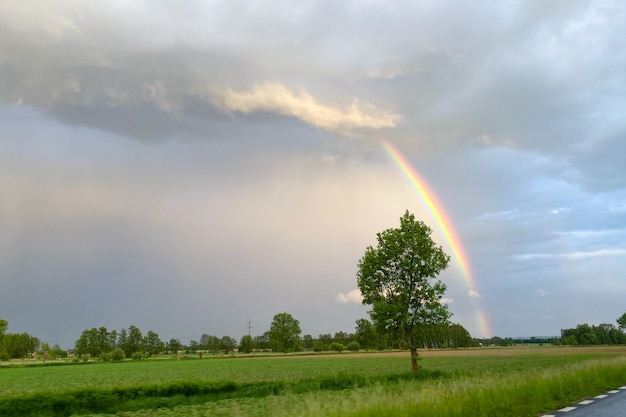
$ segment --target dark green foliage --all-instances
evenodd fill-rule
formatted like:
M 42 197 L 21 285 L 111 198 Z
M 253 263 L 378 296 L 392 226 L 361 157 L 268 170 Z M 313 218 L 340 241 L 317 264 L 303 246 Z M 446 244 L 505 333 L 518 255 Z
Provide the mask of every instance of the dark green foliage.
M 349 343 L 348 344 L 346 347 L 348 350 L 353 351 L 359 351 L 361 347 L 359 343 L 355 341 L 353 341 Z
M 301 350 L 301 342 L 300 333 L 301 335 L 300 323 L 291 315 L 287 313 L 279 313 L 274 316 L 270 327 L 269 336 L 269 342 L 271 349 L 277 352 L 295 352 Z
M 24 332 L 25 333 L 17 334 L 7 333 L 3 335 L 0 345 L 0 351 L 7 352 L 10 357 L 16 359 L 28 357 L 37 350 L 40 345 L 39 339 Z
M 603 345 L 626 344 L 626 335 L 622 330 L 611 324 L 601 324 L 597 326 L 585 323 L 583 324 L 579 324 L 575 329 L 561 329 L 561 343 L 565 345 Z
M 331 351 L 332 350 L 338 352 L 343 352 L 341 351 L 345 350 L 345 346 L 343 344 L 336 342 L 332 342 L 329 347 Z
M 7 417 L 14 416 L 69 416 L 73 414 L 88 413 L 113 413 L 124 410 L 135 410 L 146 408 L 170 407 L 181 404 L 194 403 L 185 399 L 196 396 L 204 401 L 226 398 L 239 389 L 251 391 L 250 384 L 239 386 L 233 382 L 205 382 L 183 381 L 169 384 L 111 388 L 93 388 L 63 392 L 45 393 L 0 398 L 0 415 Z
M 125 355 L 124 351 L 120 348 L 116 348 L 118 349 L 114 349 L 110 354 L 110 357 L 112 361 L 121 361 L 125 359 Z
M 130 357 L 137 352 L 146 352 L 150 355 L 158 354 L 164 350 L 165 346 L 156 333 L 152 331 L 148 331 L 147 335 L 143 337 L 141 331 L 135 326 L 131 325 L 128 330 L 123 329 L 118 333 L 116 330 L 108 331 L 106 327 L 88 329 L 84 330 L 79 338 L 75 343 L 75 353 L 81 357 L 85 355 L 95 358 L 99 357 L 103 360 L 109 360 L 109 354 L 115 349 L 122 349 L 126 357 Z
M 235 348 L 237 343 L 235 339 L 229 336 L 223 336 L 220 340 L 220 349 L 225 353 L 223 354 L 228 354 L 234 351 Z
M 248 354 L 252 352 L 255 348 L 255 342 L 251 335 L 244 335 L 241 339 L 239 346 L 239 352 L 241 353 Z

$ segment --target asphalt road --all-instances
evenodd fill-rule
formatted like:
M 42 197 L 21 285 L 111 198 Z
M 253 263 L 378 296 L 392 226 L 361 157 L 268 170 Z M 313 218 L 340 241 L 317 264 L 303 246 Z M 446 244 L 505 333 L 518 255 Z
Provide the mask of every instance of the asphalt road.
M 550 413 L 542 415 L 542 417 L 626 417 L 626 385 L 617 389 L 612 390 L 592 398 Z

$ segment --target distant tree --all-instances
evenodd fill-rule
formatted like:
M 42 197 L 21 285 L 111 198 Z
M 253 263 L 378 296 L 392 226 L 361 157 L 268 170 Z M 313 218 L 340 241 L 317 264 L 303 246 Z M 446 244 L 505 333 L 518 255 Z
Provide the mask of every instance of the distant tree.
M 131 325 L 128 329 L 127 337 L 125 343 L 121 347 L 124 351 L 126 357 L 132 357 L 133 353 L 138 352 L 143 352 L 144 349 L 143 344 L 143 337 L 142 333 L 138 327 Z
M 166 348 L 166 350 L 173 354 L 177 354 L 182 348 L 183 346 L 179 339 L 175 339 L 173 338 L 167 343 Z
M 322 334 L 318 335 L 318 340 L 325 345 L 330 345 L 333 341 L 333 339 L 330 333 L 325 333 L 327 334 Z
M 64 358 L 68 356 L 68 352 L 60 347 L 58 343 L 51 348 L 49 352 L 50 356 L 51 359 Z
M 341 331 L 339 331 L 334 334 L 333 341 L 339 343 L 343 345 L 347 345 L 353 338 L 353 335 L 350 335 L 345 332 Z
M 313 335 L 307 334 L 302 337 L 303 345 L 304 349 L 309 349 L 309 350 L 313 348 L 314 340 L 312 336 Z
M 209 336 L 207 340 L 207 342 L 206 349 L 213 354 L 218 354 L 222 348 L 221 347 L 221 341 L 219 337 L 215 336 Z
M 189 350 L 193 353 L 194 353 L 199 350 L 203 350 L 202 349 L 199 343 L 195 340 L 191 340 L 189 344 L 188 349 Z
M 617 321 L 619 328 L 625 331 L 626 331 L 626 311 L 621 317 L 617 319 Z M 0 333 L 1 335 L 1 330 Z
M 261 335 L 254 338 L 256 343 L 257 349 L 266 350 L 270 349 L 269 338 L 269 330 Z
M 255 342 L 252 336 L 250 335 L 244 335 L 241 339 L 239 345 L 239 352 L 241 353 L 248 354 L 252 352 L 255 348 Z
M 362 318 L 357 320 L 356 321 L 356 325 L 355 340 L 359 343 L 361 348 L 366 349 L 373 349 L 377 347 L 378 343 L 378 337 L 375 326 L 367 319 Z
M 75 349 L 77 354 L 82 357 L 82 356 L 87 354 L 94 358 L 100 356 L 107 351 L 108 344 L 103 344 L 101 338 L 100 330 L 94 327 L 94 328 L 84 330 L 79 338 L 75 343 Z
M 116 348 L 120 348 L 120 349 L 124 350 L 124 348 L 128 343 L 128 331 L 125 329 L 121 329 L 118 336 L 116 346 Z
M 416 332 L 421 326 L 445 323 L 451 315 L 446 305 L 441 302 L 446 288 L 445 284 L 435 278 L 449 265 L 450 257 L 431 238 L 432 229 L 422 222 L 415 219 L 414 215 L 407 211 L 400 219 L 400 227 L 385 230 L 377 235 L 378 244 L 376 248 L 369 246 L 358 264 L 357 280 L 358 286 L 363 296 L 363 304 L 372 306 L 370 316 L 377 327 L 406 341 L 411 353 L 411 364 L 414 371 L 418 370 Z
M 269 343 L 272 349 L 277 352 L 290 352 L 299 351 L 301 347 L 301 341 L 300 337 L 301 331 L 299 321 L 297 320 L 291 315 L 287 313 L 279 313 L 274 316 L 270 327 L 269 336 Z
M 15 359 L 27 357 L 37 351 L 40 345 L 39 339 L 24 332 L 25 333 L 17 334 L 5 333 L 3 340 L 3 346 L 10 357 Z
M 160 339 L 158 334 L 150 330 L 149 330 L 146 335 L 143 341 L 144 348 L 146 353 L 151 356 L 156 355 L 160 353 L 164 350 L 164 343 Z
M 220 349 L 224 351 L 224 354 L 229 354 L 227 353 L 233 352 L 237 345 L 236 339 L 233 338 L 229 336 L 223 336 L 220 340 Z
M 3 319 L 0 319 L 0 344 L 2 341 L 3 337 L 5 333 L 8 328 L 8 321 Z

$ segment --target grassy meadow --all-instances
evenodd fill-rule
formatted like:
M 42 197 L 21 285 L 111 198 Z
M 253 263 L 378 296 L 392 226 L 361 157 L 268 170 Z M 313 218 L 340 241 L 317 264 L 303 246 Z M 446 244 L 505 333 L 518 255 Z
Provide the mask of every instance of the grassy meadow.
M 531 417 L 569 404 L 574 401 L 626 384 L 626 346 L 615 347 L 552 347 L 494 348 L 421 352 L 420 371 L 412 374 L 408 352 L 286 356 L 273 356 L 191 359 L 155 359 L 133 362 L 107 363 L 103 362 L 36 366 L 20 365 L 0 366 L 0 416 L 69 416 L 73 415 L 110 416 L 303 416 L 510 416 Z

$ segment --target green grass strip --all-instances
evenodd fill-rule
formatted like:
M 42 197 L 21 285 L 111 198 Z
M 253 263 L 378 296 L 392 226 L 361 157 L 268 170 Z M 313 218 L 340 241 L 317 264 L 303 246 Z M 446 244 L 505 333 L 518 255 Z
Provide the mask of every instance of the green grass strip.
M 414 387 L 400 386 L 398 392 L 394 393 L 392 402 L 388 391 L 382 397 L 369 399 L 361 407 L 357 406 L 347 413 L 345 410 L 327 415 L 347 417 L 365 416 L 376 417 L 469 417 L 526 417 L 536 415 L 565 406 L 582 399 L 613 389 L 626 383 L 626 358 L 620 358 L 609 363 L 605 361 L 596 361 L 568 367 L 564 369 L 554 369 L 541 373 L 521 372 L 515 375 L 492 378 L 465 378 L 440 384 L 435 392 L 421 392 Z
M 279 381 L 268 381 L 248 383 L 236 383 L 231 381 L 209 382 L 184 381 L 167 384 L 108 388 L 91 388 L 74 390 L 38 393 L 0 398 L 0 415 L 7 417 L 17 416 L 22 417 L 32 416 L 55 417 L 69 416 L 73 414 L 102 413 L 115 413 L 123 411 L 135 411 L 144 409 L 170 408 L 182 405 L 199 404 L 226 399 L 255 398 L 282 394 L 345 390 L 369 386 L 377 384 L 411 380 L 423 380 L 443 377 L 442 372 L 425 370 L 419 373 L 407 373 L 371 376 L 341 372 L 336 375 L 302 379 L 290 383 Z

